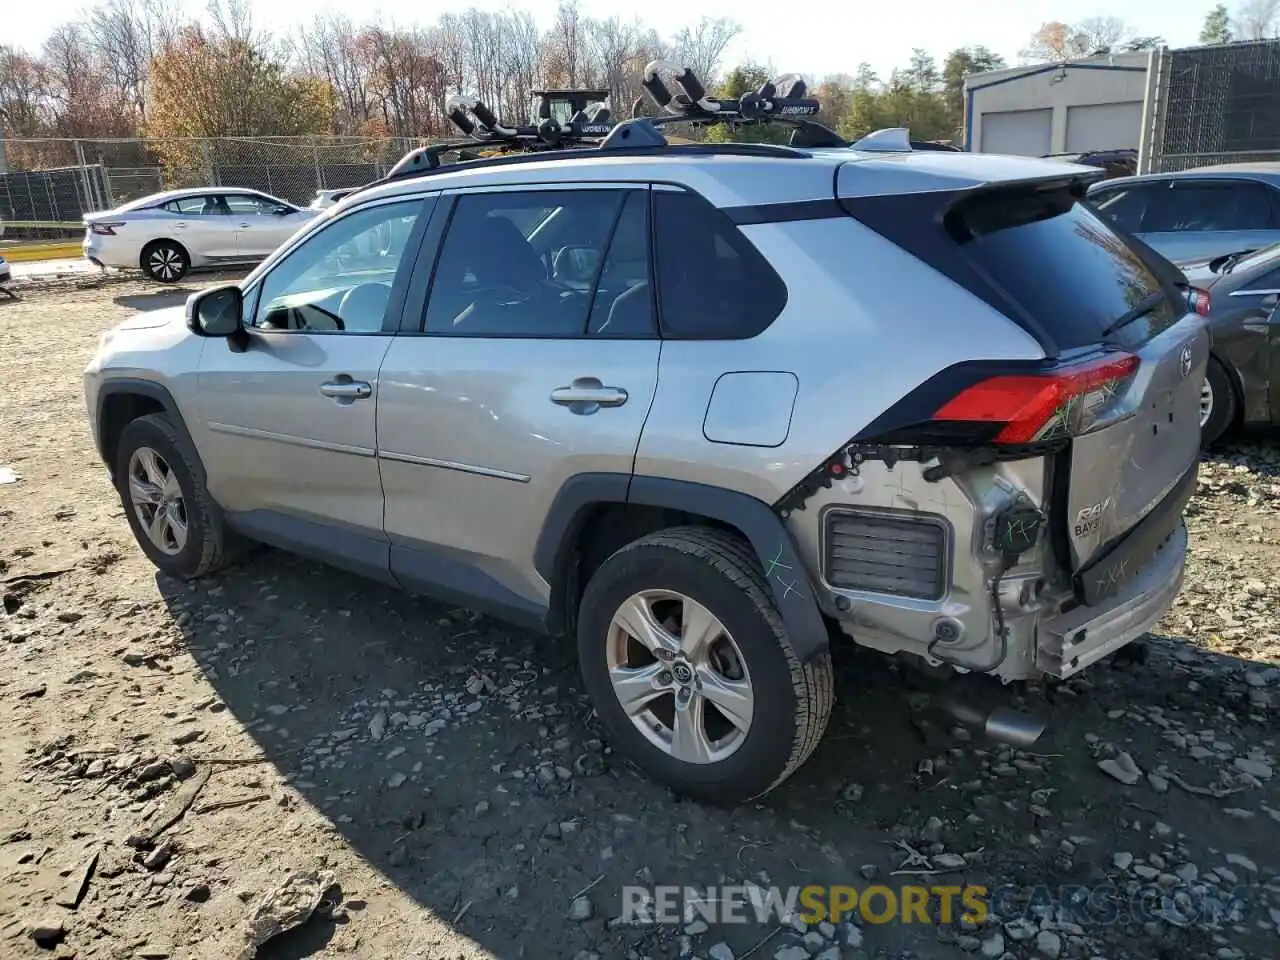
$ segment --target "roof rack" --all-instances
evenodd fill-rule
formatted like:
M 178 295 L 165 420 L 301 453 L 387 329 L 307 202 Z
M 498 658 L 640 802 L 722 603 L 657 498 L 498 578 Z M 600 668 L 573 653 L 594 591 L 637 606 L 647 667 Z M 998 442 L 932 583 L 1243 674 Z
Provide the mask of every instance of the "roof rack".
M 453 95 L 446 101 L 446 114 L 467 139 L 420 147 L 405 155 L 386 176 L 368 186 L 441 170 L 443 157 L 455 153 L 461 160 L 488 165 L 540 158 L 571 158 L 599 152 L 636 154 L 656 150 L 761 156 L 806 157 L 800 148 L 843 148 L 911 150 L 906 130 L 877 131 L 854 145 L 812 118 L 820 112 L 820 101 L 807 95 L 807 84 L 799 74 L 788 74 L 762 84 L 760 88 L 735 99 L 712 98 L 691 68 L 656 59 L 645 67 L 641 86 L 660 111 L 656 117 L 641 116 L 641 99 L 633 107 L 631 119 L 615 122 L 608 100 L 592 103 L 564 124 L 545 116 L 535 124 L 511 124 L 501 121 L 477 96 Z M 672 145 L 660 128 L 677 122 L 698 126 L 782 124 L 793 128 L 789 146 L 733 143 Z M 666 73 L 679 89 L 673 94 L 662 78 Z

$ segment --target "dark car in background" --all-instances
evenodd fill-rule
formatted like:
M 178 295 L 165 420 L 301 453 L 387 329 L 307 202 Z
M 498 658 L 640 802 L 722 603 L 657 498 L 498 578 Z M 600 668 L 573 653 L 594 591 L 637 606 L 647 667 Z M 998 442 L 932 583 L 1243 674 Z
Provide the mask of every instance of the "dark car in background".
M 1114 149 L 1083 152 L 1045 155 L 1044 159 L 1048 159 L 1099 168 L 1106 172 L 1104 180 L 1135 175 L 1138 168 L 1138 155 L 1135 149 Z
M 1184 171 L 1117 178 L 1093 184 L 1088 191 L 1088 200 L 1097 212 L 1116 229 L 1139 238 L 1167 258 L 1179 264 L 1202 261 L 1246 249 L 1258 249 L 1280 241 L 1280 163 L 1247 163 L 1213 166 Z
M 1245 250 L 1197 263 L 1183 264 L 1189 306 L 1207 319 L 1213 343 L 1201 400 L 1202 444 L 1207 447 L 1235 426 L 1272 426 L 1280 424 L 1280 312 L 1280 242 L 1255 251 Z

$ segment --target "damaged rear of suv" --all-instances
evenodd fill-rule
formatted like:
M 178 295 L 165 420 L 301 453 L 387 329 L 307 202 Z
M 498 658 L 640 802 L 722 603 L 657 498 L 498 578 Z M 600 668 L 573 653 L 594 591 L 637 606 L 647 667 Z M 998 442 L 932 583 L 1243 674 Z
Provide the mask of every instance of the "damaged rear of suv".
M 919 260 L 894 278 L 903 290 L 919 289 L 910 275 L 931 270 L 956 284 L 952 299 L 916 304 L 933 322 L 935 337 L 962 334 L 973 311 L 991 310 L 1009 322 L 1004 360 L 985 353 L 941 368 L 899 396 L 893 356 L 885 357 L 887 407 L 778 503 L 826 586 L 831 614 L 858 643 L 1004 679 L 1070 676 L 1139 636 L 1168 608 L 1179 588 L 1188 539 L 1180 515 L 1195 486 L 1199 440 L 1196 387 L 1207 359 L 1207 337 L 1158 270 L 1079 204 L 1082 184 L 1072 171 L 996 180 L 999 160 L 983 158 L 973 168 L 985 180 L 951 185 L 935 180 L 962 173 L 954 158 L 934 164 L 927 155 L 898 165 L 929 181 L 910 194 L 885 194 L 878 182 L 894 160 L 845 164 L 837 176 L 840 206 L 866 230 Z M 1016 356 L 1020 337 L 1033 338 L 1040 356 Z M 929 350 L 926 344 L 901 343 L 902 350 Z
M 156 314 L 108 334 L 85 379 L 93 430 L 141 547 L 166 573 L 190 579 L 215 571 L 245 538 L 295 550 L 358 573 L 576 640 L 584 685 L 615 748 L 665 784 L 706 801 L 739 802 L 776 788 L 807 759 L 823 735 L 834 701 L 831 643 L 852 642 L 956 676 L 1068 677 L 1140 635 L 1167 609 L 1180 585 L 1188 541 L 1181 513 L 1195 483 L 1207 334 L 1161 263 L 1115 234 L 1079 202 L 1096 170 L 1038 160 L 913 150 L 906 131 L 882 131 L 851 144 L 809 120 L 819 107 L 791 77 L 730 102 L 711 99 L 689 70 L 651 63 L 645 81 L 662 115 L 610 124 L 545 119 L 536 127 L 503 126 L 477 100 L 456 100 L 460 129 L 496 155 L 443 167 L 438 146 L 410 153 L 386 180 L 349 194 L 239 283 L 195 294 L 180 317 Z M 671 123 L 791 123 L 792 144 L 671 144 L 659 131 Z M 1005 737 L 1035 737 L 1033 723 L 976 717 Z

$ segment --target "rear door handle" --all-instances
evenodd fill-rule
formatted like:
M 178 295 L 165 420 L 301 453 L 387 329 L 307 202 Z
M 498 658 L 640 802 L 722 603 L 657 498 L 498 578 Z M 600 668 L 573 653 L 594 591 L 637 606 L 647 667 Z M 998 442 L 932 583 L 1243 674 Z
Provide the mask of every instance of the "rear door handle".
M 250 224 L 247 222 L 241 222 L 239 225 L 240 228 L 249 228 Z
M 617 387 L 605 386 L 596 378 L 589 377 L 575 379 L 571 386 L 557 388 L 550 393 L 551 402 L 569 407 L 571 412 L 578 414 L 590 414 L 595 412 L 601 407 L 616 407 L 625 404 L 628 398 L 627 390 Z
M 372 395 L 372 384 L 362 381 L 356 381 L 345 375 L 341 375 L 334 380 L 323 383 L 319 389 L 321 394 L 339 401 L 348 403 L 361 399 L 366 399 Z

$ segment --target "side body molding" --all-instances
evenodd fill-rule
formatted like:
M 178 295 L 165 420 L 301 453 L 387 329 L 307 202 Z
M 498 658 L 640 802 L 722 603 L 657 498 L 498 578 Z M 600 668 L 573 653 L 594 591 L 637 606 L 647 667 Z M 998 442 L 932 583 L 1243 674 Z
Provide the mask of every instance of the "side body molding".
M 828 632 L 809 579 L 784 523 L 765 502 L 741 493 L 707 485 L 666 478 L 602 473 L 578 474 L 563 484 L 548 513 L 535 548 L 534 566 L 546 581 L 555 585 L 568 554 L 592 506 L 604 503 L 628 503 L 669 509 L 704 516 L 736 528 L 749 540 L 759 559 L 797 656 L 804 661 L 827 648 Z

